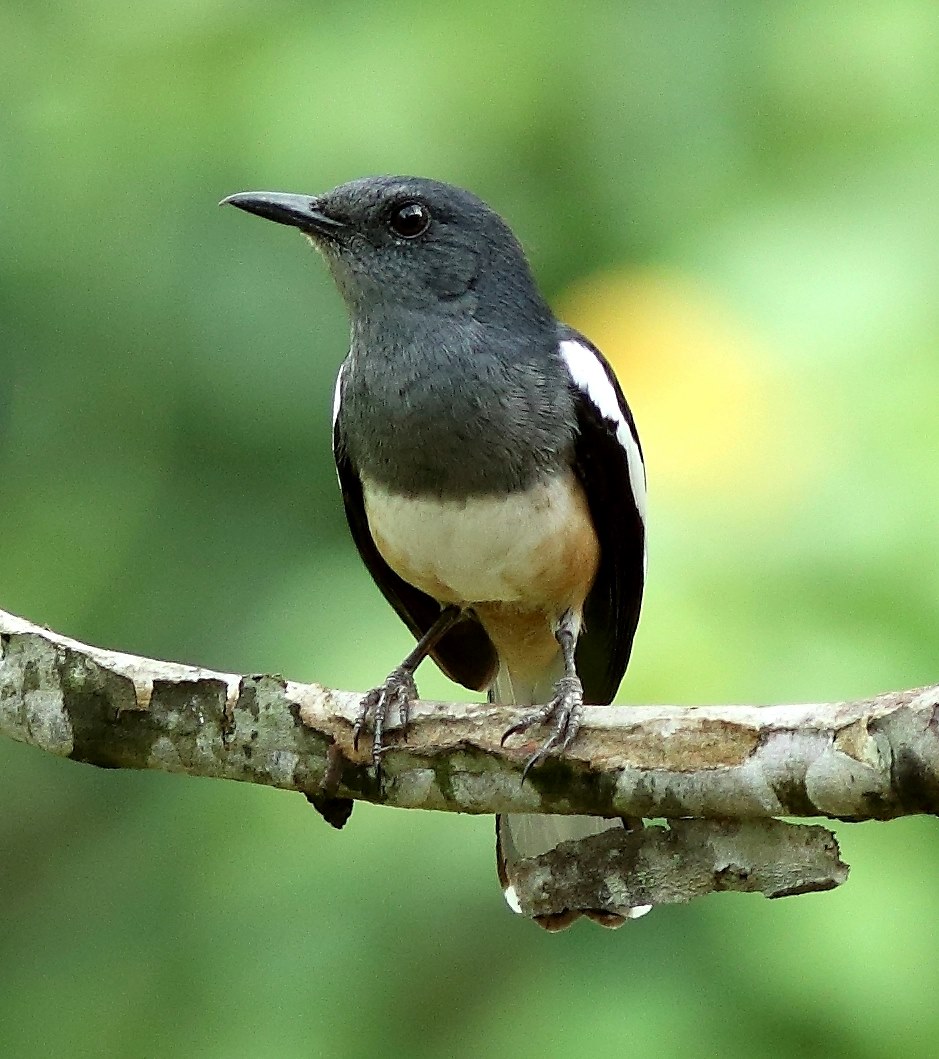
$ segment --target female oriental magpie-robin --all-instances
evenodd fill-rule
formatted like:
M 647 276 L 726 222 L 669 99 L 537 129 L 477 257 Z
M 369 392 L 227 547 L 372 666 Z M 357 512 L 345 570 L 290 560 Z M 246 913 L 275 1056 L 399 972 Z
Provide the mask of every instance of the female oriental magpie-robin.
M 527 767 L 567 748 L 577 734 L 584 700 L 604 705 L 612 700 L 627 665 L 639 615 L 645 568 L 645 471 L 633 418 L 614 374 L 600 352 L 585 337 L 557 320 L 537 288 L 522 250 L 503 219 L 467 190 L 413 176 L 355 180 L 317 197 L 260 192 L 234 194 L 226 203 L 301 230 L 324 256 L 349 310 L 352 348 L 339 370 L 334 402 L 334 451 L 348 523 L 361 556 L 382 593 L 418 640 L 416 648 L 382 685 L 364 697 L 355 737 L 371 722 L 375 762 L 379 760 L 387 711 L 396 710 L 403 724 L 417 692 L 412 674 L 428 653 L 449 677 L 498 701 L 534 707 L 506 736 L 546 723 L 550 733 Z M 513 866 L 565 842 L 624 825 L 623 821 L 574 816 L 508 815 L 497 818 L 497 859 L 508 902 L 518 911 Z M 548 929 L 561 929 L 583 913 L 606 926 L 619 926 L 624 917 L 600 910 L 573 907 L 538 921 Z

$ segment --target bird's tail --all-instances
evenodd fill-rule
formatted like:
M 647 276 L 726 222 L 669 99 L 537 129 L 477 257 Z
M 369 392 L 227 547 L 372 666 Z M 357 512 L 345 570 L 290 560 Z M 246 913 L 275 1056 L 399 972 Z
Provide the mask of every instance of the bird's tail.
M 506 900 L 513 912 L 522 913 L 519 888 L 522 884 L 517 870 L 521 862 L 549 852 L 561 843 L 588 838 L 608 830 L 628 826 L 621 818 L 611 819 L 589 816 L 531 814 L 504 814 L 496 817 L 497 865 Z M 560 655 L 556 669 L 542 675 L 535 683 L 517 681 L 505 668 L 501 668 L 489 693 L 490 701 L 525 706 L 549 701 L 554 693 L 554 685 L 563 672 Z M 538 924 L 549 931 L 561 931 L 570 925 L 582 915 L 607 928 L 618 928 L 629 918 L 637 918 L 648 910 L 648 906 L 638 906 L 621 915 L 591 908 L 571 907 L 553 914 L 533 917 Z

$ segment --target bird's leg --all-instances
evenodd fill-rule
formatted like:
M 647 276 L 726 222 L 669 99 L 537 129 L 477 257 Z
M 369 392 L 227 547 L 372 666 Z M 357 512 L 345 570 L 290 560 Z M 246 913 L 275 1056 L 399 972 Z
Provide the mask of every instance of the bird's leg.
M 360 737 L 371 712 L 373 733 L 372 758 L 374 764 L 378 767 L 384 747 L 383 740 L 384 723 L 390 709 L 396 708 L 401 729 L 406 732 L 411 704 L 418 696 L 413 674 L 418 666 L 447 632 L 460 620 L 462 612 L 460 607 L 452 605 L 443 608 L 434 622 L 421 637 L 402 663 L 391 672 L 382 685 L 373 689 L 362 698 L 359 711 L 353 729 L 353 744 L 357 751 Z
M 504 733 L 501 741 L 503 745 L 510 736 L 521 733 L 536 724 L 541 724 L 553 719 L 553 732 L 541 747 L 527 762 L 523 771 L 523 782 L 529 771 L 556 748 L 561 754 L 567 750 L 575 738 L 580 727 L 583 708 L 583 687 L 576 670 L 575 653 L 579 623 L 573 611 L 569 609 L 561 617 L 555 631 L 555 636 L 561 649 L 564 665 L 564 673 L 555 685 L 555 694 L 547 704 L 529 713 Z

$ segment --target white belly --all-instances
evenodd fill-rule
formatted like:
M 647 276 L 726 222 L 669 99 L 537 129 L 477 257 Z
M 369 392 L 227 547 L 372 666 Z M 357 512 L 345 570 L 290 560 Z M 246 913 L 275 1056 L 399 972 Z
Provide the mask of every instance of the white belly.
M 596 569 L 596 542 L 582 490 L 570 474 L 503 497 L 477 497 L 464 501 L 408 497 L 392 493 L 373 481 L 363 480 L 365 506 L 371 532 L 382 556 L 399 575 L 441 602 L 472 603 L 493 601 L 524 604 L 557 603 L 559 594 L 579 594 L 580 585 L 589 586 Z

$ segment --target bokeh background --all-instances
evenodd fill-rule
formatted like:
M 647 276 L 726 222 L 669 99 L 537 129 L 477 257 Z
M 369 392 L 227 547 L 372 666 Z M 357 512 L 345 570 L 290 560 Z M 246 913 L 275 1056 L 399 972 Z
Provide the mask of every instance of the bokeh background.
M 649 588 L 623 702 L 779 702 L 846 698 L 939 680 L 939 169 L 939 25 L 930 0 L 816 3 L 451 2 L 388 5 L 278 0 L 64 0 L 54 5 L 1 2 L 0 28 L 0 605 L 89 642 L 236 671 L 270 671 L 365 690 L 399 661 L 409 639 L 360 566 L 345 529 L 328 450 L 332 378 L 346 347 L 346 318 L 324 268 L 296 234 L 214 205 L 225 193 L 258 188 L 312 192 L 369 172 L 414 172 L 462 183 L 489 200 L 513 223 L 554 306 L 608 352 L 630 397 L 646 446 L 651 496 Z M 358 807 L 346 832 L 332 832 L 297 794 L 154 774 L 102 773 L 5 742 L 0 745 L 0 1053 L 11 1056 L 83 1055 L 231 1057 L 629 1054 L 639 1056 L 934 1056 L 939 1032 L 935 821 L 923 819 L 838 827 L 852 878 L 840 891 L 773 902 L 729 894 L 657 912 L 613 934 L 587 926 L 549 937 L 504 909 L 494 875 L 492 820 Z M 430 671 L 420 685 L 429 697 L 460 693 Z

